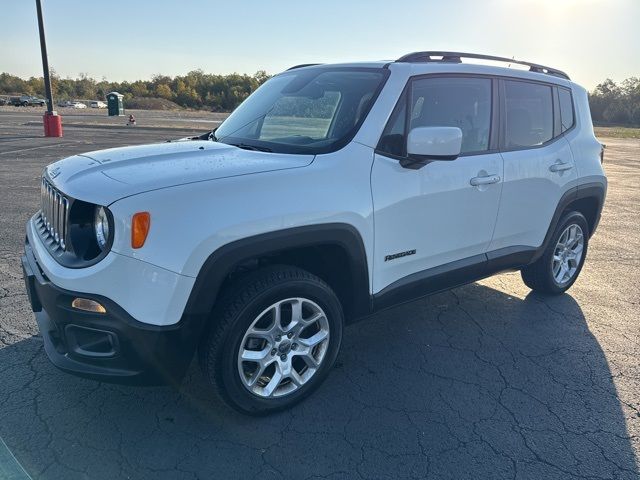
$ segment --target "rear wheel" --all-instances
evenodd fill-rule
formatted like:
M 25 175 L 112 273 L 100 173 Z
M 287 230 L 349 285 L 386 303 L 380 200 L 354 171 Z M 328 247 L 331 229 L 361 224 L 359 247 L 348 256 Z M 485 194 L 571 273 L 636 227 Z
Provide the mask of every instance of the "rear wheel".
M 542 257 L 532 264 L 522 269 L 521 273 L 524 283 L 532 289 L 543 293 L 554 294 L 561 294 L 571 287 L 576 280 L 583 266 L 586 257 L 589 237 L 588 223 L 581 213 L 573 211 L 565 214 L 560 220 L 545 252 Z
M 228 289 L 217 308 L 212 321 L 216 323 L 200 349 L 200 360 L 206 374 L 226 402 L 244 413 L 263 414 L 287 408 L 307 397 L 327 376 L 336 359 L 342 338 L 343 316 L 339 301 L 329 286 L 316 276 L 295 267 L 277 266 L 259 270 Z

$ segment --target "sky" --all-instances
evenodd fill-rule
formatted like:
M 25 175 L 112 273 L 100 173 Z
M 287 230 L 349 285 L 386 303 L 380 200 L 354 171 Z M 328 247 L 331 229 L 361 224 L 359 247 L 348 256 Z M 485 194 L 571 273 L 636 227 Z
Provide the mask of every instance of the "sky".
M 200 68 L 207 73 L 254 73 L 261 69 L 273 74 L 299 63 L 322 63 L 393 59 L 415 50 L 445 50 L 483 53 L 530 61 L 558 68 L 568 73 L 573 80 L 591 89 L 606 78 L 620 81 L 631 76 L 640 76 L 640 0 L 322 0 L 313 2 L 302 0 L 241 0 L 221 2 L 213 0 L 42 0 L 50 64 L 60 76 L 76 78 L 81 72 L 95 78 L 115 81 L 149 79 L 155 74 L 176 75 Z M 2 21 L 0 32 L 0 71 L 24 77 L 42 75 L 35 4 L 35 0 L 0 0 Z

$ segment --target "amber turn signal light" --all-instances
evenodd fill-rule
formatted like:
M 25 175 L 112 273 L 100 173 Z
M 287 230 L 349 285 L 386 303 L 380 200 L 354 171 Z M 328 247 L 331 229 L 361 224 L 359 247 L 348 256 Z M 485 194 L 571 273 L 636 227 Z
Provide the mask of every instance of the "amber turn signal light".
M 137 212 L 132 216 L 131 235 L 131 244 L 134 249 L 141 248 L 145 243 L 150 227 L 150 212 Z

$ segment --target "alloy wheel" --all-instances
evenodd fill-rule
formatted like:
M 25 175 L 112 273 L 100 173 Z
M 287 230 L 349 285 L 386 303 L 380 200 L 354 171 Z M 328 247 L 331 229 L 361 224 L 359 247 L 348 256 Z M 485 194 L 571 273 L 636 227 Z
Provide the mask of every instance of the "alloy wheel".
M 576 224 L 570 224 L 562 233 L 559 238 L 554 251 L 552 263 L 552 273 L 554 280 L 559 286 L 563 286 L 570 282 L 576 274 L 582 258 L 584 247 L 584 235 L 580 226 Z
M 325 313 L 319 305 L 309 299 L 297 297 L 285 299 L 273 304 L 261 312 L 246 331 L 237 354 L 237 365 L 240 378 L 245 388 L 257 396 L 264 398 L 281 397 L 295 392 L 309 381 L 318 371 L 326 355 L 329 346 L 330 330 L 329 323 Z

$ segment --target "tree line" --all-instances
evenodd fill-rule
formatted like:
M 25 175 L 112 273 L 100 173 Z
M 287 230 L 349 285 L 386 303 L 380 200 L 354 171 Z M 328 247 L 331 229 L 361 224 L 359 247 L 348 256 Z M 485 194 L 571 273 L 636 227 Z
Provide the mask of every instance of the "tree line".
M 610 124 L 640 126 L 640 77 L 632 77 L 625 80 L 620 83 L 616 83 L 612 80 L 608 79 L 598 85 L 589 96 L 589 100 L 592 118 L 594 122 L 604 124 Z
M 84 74 L 80 74 L 78 78 L 60 78 L 54 71 L 51 78 L 55 100 L 83 99 L 88 100 L 104 99 L 108 92 L 117 91 L 124 95 L 125 106 L 129 100 L 144 98 L 161 98 L 175 103 L 180 107 L 218 111 L 232 111 L 251 93 L 270 77 L 265 71 L 258 71 L 254 75 L 238 74 L 221 75 L 207 74 L 200 70 L 194 70 L 182 76 L 155 75 L 151 80 L 139 80 L 131 82 L 110 82 L 105 79 L 98 81 Z M 589 96 L 592 117 L 595 123 L 640 126 L 640 77 L 632 77 L 618 83 L 608 79 L 596 86 Z M 0 94 L 5 95 L 18 94 L 44 95 L 44 86 L 42 77 L 33 77 L 25 79 L 6 73 L 0 73 Z
M 185 75 L 172 77 L 164 75 L 156 75 L 150 80 L 111 82 L 105 79 L 98 81 L 84 74 L 80 74 L 78 78 L 61 78 L 54 72 L 51 76 L 53 94 L 55 101 L 76 99 L 89 100 L 104 100 L 108 92 L 116 91 L 124 95 L 125 107 L 127 101 L 138 98 L 160 98 L 171 101 L 182 107 L 197 109 L 208 109 L 216 111 L 230 111 L 237 107 L 245 98 L 270 77 L 263 71 L 258 71 L 254 75 L 238 74 L 221 75 L 206 74 L 201 70 L 194 70 Z M 15 95 L 26 94 L 44 96 L 44 84 L 42 76 L 25 79 L 6 73 L 0 73 L 0 95 Z

